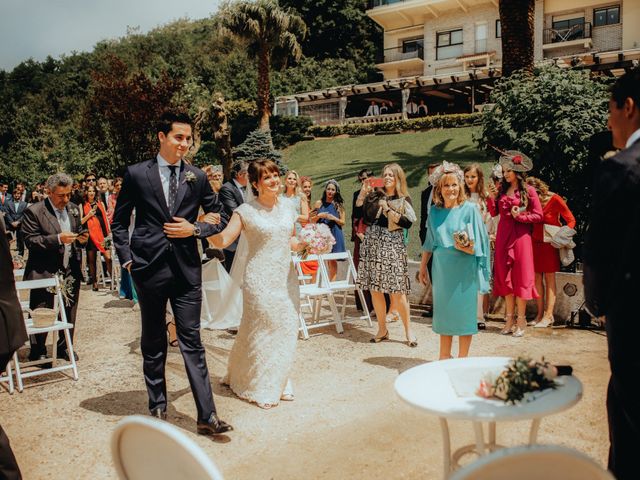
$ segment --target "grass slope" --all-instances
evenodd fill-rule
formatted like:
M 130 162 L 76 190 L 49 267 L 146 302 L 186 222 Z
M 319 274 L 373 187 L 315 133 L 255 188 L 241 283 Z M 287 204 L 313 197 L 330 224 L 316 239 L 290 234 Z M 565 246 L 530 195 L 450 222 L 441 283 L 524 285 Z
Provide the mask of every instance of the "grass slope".
M 422 132 L 346 138 L 319 139 L 307 142 L 301 142 L 287 149 L 284 154 L 288 167 L 301 175 L 310 176 L 314 182 L 313 197 L 314 201 L 321 198 L 324 181 L 334 178 L 340 183 L 347 215 L 347 224 L 344 229 L 348 245 L 351 233 L 350 222 L 353 192 L 360 187 L 356 180 L 357 172 L 363 168 L 371 168 L 376 176 L 381 176 L 383 165 L 393 162 L 400 164 L 406 173 L 411 197 L 419 217 L 420 201 L 420 193 L 426 186 L 426 168 L 428 164 L 445 160 L 463 165 L 475 162 L 483 163 L 483 170 L 488 173 L 491 165 L 482 152 L 478 151 L 472 139 L 474 128 L 462 128 L 434 130 Z M 411 259 L 416 259 L 420 253 L 420 245 L 417 224 L 410 229 L 409 255 Z

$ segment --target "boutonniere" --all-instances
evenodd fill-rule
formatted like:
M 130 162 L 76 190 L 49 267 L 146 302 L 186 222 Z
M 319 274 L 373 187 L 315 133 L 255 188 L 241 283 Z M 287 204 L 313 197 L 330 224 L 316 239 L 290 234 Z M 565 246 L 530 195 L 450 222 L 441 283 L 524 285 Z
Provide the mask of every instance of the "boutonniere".
M 184 178 L 184 182 L 186 182 L 191 183 L 196 181 L 197 179 L 196 175 L 193 172 L 189 171 L 187 173 L 186 171 Z

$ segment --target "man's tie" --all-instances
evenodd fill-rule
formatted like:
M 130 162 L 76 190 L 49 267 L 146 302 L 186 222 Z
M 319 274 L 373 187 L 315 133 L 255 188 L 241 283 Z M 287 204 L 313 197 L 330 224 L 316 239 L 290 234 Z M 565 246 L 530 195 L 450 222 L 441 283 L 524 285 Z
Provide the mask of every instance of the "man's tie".
M 168 167 L 171 170 L 169 182 L 168 208 L 170 213 L 173 214 L 173 211 L 175 204 L 177 193 L 178 188 L 178 184 L 176 170 L 178 166 L 173 165 Z

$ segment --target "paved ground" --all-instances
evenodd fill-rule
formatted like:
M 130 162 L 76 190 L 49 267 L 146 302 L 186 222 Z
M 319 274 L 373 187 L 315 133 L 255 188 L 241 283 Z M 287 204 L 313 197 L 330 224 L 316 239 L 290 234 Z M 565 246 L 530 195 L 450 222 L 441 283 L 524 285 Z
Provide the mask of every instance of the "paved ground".
M 424 318 L 416 317 L 416 333 L 421 344 L 414 350 L 404 344 L 401 324 L 390 324 L 391 341 L 376 345 L 367 342 L 374 331 L 360 322 L 348 327 L 342 336 L 328 329 L 299 344 L 293 376 L 296 400 L 266 411 L 237 399 L 229 390 L 218 385 L 234 338 L 224 332 L 207 331 L 203 333 L 217 406 L 222 417 L 234 425 L 235 431 L 217 441 L 195 435 L 195 410 L 179 352 L 174 348 L 168 357 L 167 376 L 170 394 L 169 421 L 182 429 L 206 451 L 228 479 L 343 479 L 441 479 L 442 463 L 441 436 L 437 420 L 409 408 L 396 397 L 392 384 L 399 373 L 411 367 L 437 358 L 438 341 Z M 95 293 L 83 287 L 75 345 L 81 358 L 78 383 L 53 374 L 47 382 L 29 379 L 24 393 L 11 396 L 0 388 L 0 421 L 8 433 L 26 479 L 116 479 L 109 452 L 109 438 L 114 425 L 126 415 L 146 413 L 146 395 L 141 370 L 139 313 L 131 310 L 131 304 L 103 291 Z M 471 355 L 530 355 L 573 365 L 575 374 L 584 384 L 584 399 L 568 411 L 543 420 L 538 441 L 572 447 L 605 464 L 608 447 L 605 400 L 609 372 L 606 357 L 606 340 L 601 332 L 554 329 L 528 332 L 526 337 L 518 339 L 497 335 L 500 323 L 489 322 L 489 329 L 474 338 Z M 526 442 L 528 425 L 522 422 L 498 425 L 499 442 L 510 445 Z M 470 444 L 474 438 L 469 424 L 452 423 L 453 445 Z

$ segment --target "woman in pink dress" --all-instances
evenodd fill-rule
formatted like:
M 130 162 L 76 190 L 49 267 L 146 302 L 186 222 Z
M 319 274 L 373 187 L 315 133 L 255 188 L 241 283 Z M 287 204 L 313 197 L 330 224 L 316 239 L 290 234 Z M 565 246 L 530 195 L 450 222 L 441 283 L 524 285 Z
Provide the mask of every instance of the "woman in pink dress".
M 496 238 L 493 293 L 497 296 L 504 296 L 506 305 L 505 326 L 500 333 L 506 335 L 512 333 L 516 337 L 523 337 L 526 327 L 525 307 L 527 301 L 538 297 L 536 289 L 532 241 L 532 224 L 541 222 L 543 217 L 541 204 L 534 188 L 526 184 L 525 173 L 533 168 L 532 160 L 520 152 L 510 150 L 503 153 L 499 160 L 503 171 L 503 179 L 500 190 L 492 192 L 493 197 L 488 200 L 487 205 L 492 216 L 500 215 Z M 517 324 L 513 332 L 515 312 L 517 310 Z

